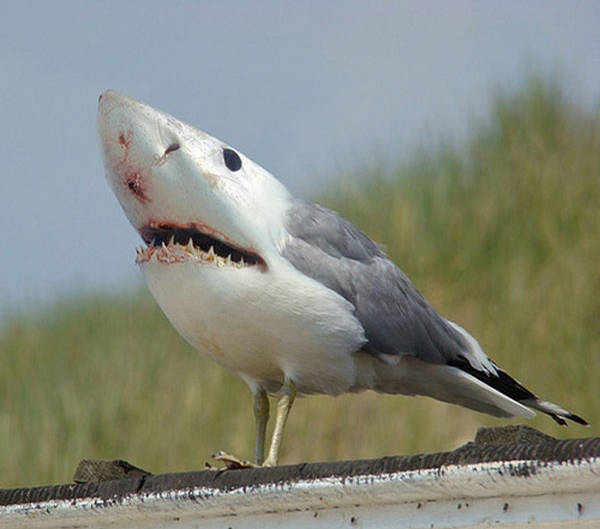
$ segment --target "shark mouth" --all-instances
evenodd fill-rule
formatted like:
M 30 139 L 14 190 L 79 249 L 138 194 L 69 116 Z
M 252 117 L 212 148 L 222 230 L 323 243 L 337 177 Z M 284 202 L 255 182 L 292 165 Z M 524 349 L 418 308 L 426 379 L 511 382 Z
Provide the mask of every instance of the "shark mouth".
M 160 262 L 170 264 L 184 262 L 195 262 L 199 264 L 211 264 L 221 267 L 241 268 L 259 265 L 266 268 L 264 260 L 252 250 L 238 247 L 224 241 L 225 237 L 209 227 L 204 225 L 200 226 L 192 223 L 186 226 L 150 223 L 139 230 L 140 234 L 147 246 L 137 249 L 136 264 L 148 262 L 154 258 Z

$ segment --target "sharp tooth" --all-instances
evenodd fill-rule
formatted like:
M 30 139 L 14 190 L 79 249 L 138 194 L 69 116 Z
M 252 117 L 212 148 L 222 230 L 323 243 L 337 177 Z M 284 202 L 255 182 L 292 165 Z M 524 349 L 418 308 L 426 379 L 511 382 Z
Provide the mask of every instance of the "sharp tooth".
M 239 262 L 239 263 L 241 266 L 245 266 L 245 262 L 243 258 L 242 256 Z
M 165 245 L 164 240 L 161 244 L 162 249 L 167 255 L 169 254 L 168 247 Z
M 214 246 L 213 248 L 212 244 L 207 253 L 207 258 L 212 259 L 214 259 L 215 255 Z
M 190 237 L 186 246 L 186 248 L 189 253 L 193 253 L 194 251 L 194 247 L 192 238 Z
M 169 246 L 171 246 L 175 244 L 175 239 L 174 235 L 172 235 L 168 243 Z
M 232 261 L 231 254 L 229 254 L 226 259 L 227 264 L 231 264 Z
M 150 243 L 150 246 L 156 246 L 156 238 L 153 238 Z

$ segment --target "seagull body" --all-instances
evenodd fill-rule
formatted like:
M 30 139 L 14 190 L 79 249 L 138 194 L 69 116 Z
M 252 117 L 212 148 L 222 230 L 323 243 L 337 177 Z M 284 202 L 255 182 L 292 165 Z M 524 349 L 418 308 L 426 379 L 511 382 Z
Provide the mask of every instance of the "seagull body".
M 127 217 L 147 245 L 138 250 L 136 259 L 158 304 L 180 335 L 194 347 L 242 378 L 254 393 L 257 428 L 255 459 L 257 464 L 276 465 L 283 429 L 296 393 L 333 395 L 370 390 L 386 393 L 427 396 L 500 417 L 534 417 L 533 408 L 550 415 L 562 425 L 567 418 L 586 425 L 586 421 L 556 405 L 541 400 L 492 362 L 472 336 L 458 325 L 440 316 L 385 253 L 358 228 L 329 209 L 293 196 L 270 173 L 225 143 L 160 111 L 115 91 L 108 91 L 100 96 L 98 118 L 99 141 L 107 178 Z M 276 424 L 267 461 L 263 459 L 269 393 L 278 395 Z

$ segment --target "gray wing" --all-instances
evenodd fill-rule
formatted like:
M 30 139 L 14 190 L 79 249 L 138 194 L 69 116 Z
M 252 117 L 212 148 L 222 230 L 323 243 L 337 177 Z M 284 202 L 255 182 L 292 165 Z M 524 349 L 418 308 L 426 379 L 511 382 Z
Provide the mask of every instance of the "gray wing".
M 363 349 L 374 356 L 412 354 L 427 362 L 444 363 L 463 357 L 468 347 L 464 340 L 427 302 L 401 270 L 390 261 L 375 243 L 356 227 L 332 211 L 310 202 L 296 199 L 288 213 L 286 226 L 291 238 L 282 251 L 283 256 L 298 270 L 341 295 L 355 306 L 355 315 L 362 324 L 368 341 Z
M 367 340 L 364 351 L 375 356 L 411 354 L 427 362 L 446 364 L 463 371 L 513 400 L 546 413 L 561 425 L 566 424 L 566 419 L 585 425 L 585 420 L 552 403 L 540 400 L 533 393 L 491 362 L 468 333 L 462 334 L 432 308 L 404 274 L 383 253 L 374 242 L 352 224 L 331 211 L 312 203 L 296 200 L 290 210 L 286 225 L 291 238 L 282 252 L 294 267 L 338 293 L 354 305 L 356 316 L 363 326 Z M 514 416 L 515 412 L 507 409 L 497 395 L 479 391 L 466 401 L 458 394 L 446 393 L 442 396 L 423 390 L 425 394 L 499 416 Z M 467 343 L 465 336 L 474 342 Z

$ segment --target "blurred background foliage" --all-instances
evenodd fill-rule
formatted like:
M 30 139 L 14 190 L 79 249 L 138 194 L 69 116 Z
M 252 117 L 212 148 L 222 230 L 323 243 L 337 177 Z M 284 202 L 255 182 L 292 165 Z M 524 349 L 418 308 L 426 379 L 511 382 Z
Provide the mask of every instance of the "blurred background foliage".
M 370 166 L 360 175 L 341 175 L 336 184 L 322 191 L 316 200 L 339 211 L 382 245 L 441 314 L 470 330 L 495 361 L 542 397 L 558 403 L 591 421 L 591 430 L 575 426 L 561 428 L 545 415 L 528 424 L 560 438 L 600 435 L 600 394 L 597 381 L 600 366 L 600 120 L 597 112 L 582 109 L 567 98 L 560 84 L 533 77 L 514 93 L 497 93 L 487 120 L 474 125 L 470 139 L 460 147 L 441 146 L 400 163 L 393 172 Z M 81 458 L 125 459 L 155 473 L 201 469 L 212 453 L 221 448 L 247 458 L 252 455 L 254 430 L 251 394 L 242 381 L 194 351 L 175 333 L 146 290 L 114 297 L 101 295 L 61 301 L 52 310 L 13 316 L 0 333 L 0 488 L 68 482 Z M 367 393 L 336 398 L 310 397 L 296 400 L 282 448 L 282 463 L 379 457 L 385 455 L 451 450 L 472 439 L 478 426 L 504 424 L 508 422 L 426 399 Z

